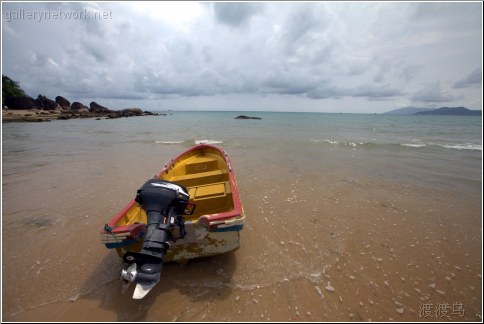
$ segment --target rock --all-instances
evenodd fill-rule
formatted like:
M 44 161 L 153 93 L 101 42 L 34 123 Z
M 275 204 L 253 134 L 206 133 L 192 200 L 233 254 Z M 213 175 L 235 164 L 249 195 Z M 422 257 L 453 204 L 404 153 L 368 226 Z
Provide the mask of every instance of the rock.
M 36 100 L 26 96 L 22 96 L 6 98 L 5 106 L 9 106 L 13 110 L 17 110 L 21 115 L 17 114 L 13 114 L 9 112 L 2 114 L 2 121 L 9 122 L 13 122 L 36 121 L 41 117 L 40 121 L 56 119 L 65 120 L 73 118 L 97 118 L 98 121 L 102 118 L 114 119 L 122 117 L 145 116 L 157 116 L 160 114 L 144 111 L 140 108 L 128 108 L 117 111 L 104 107 L 95 102 L 91 102 L 89 108 L 78 102 L 71 103 L 66 99 L 58 95 L 55 101 L 41 95 L 40 94 Z M 32 111 L 36 114 L 31 114 L 24 116 L 23 110 L 44 110 L 42 111 Z
M 89 108 L 83 105 L 82 103 L 78 102 L 73 102 L 71 106 L 71 110 L 78 112 L 89 112 Z
M 259 120 L 262 118 L 258 117 L 252 117 L 244 115 L 240 115 L 234 118 L 235 119 L 252 119 Z
M 30 97 L 26 96 L 13 96 L 5 98 L 5 105 L 11 110 L 23 110 L 38 109 L 42 109 L 42 107 L 37 101 Z
M 90 112 L 99 113 L 109 113 L 113 112 L 113 111 L 105 107 L 100 105 L 94 101 L 90 103 L 90 107 L 89 110 Z
M 62 109 L 60 105 L 58 105 L 56 101 L 50 99 L 44 96 L 39 96 L 38 100 L 37 98 L 36 100 L 42 108 L 42 109 L 47 110 L 60 110 Z
M 142 109 L 138 108 L 129 108 L 119 111 L 118 113 L 120 116 L 121 117 L 142 116 L 144 114 Z
M 56 103 L 59 104 L 59 105 L 62 109 L 67 110 L 71 109 L 71 104 L 68 100 L 61 96 L 57 96 L 55 99 Z
M 147 111 L 143 111 L 143 115 L 148 116 L 166 116 L 166 114 L 163 114 L 155 113 Z

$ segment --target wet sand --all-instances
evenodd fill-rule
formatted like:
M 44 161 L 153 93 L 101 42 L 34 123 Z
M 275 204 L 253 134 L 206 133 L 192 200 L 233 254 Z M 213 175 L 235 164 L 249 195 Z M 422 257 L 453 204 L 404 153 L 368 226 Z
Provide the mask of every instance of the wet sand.
M 6 123 L 7 122 L 38 122 L 55 120 L 60 116 L 61 112 L 57 110 L 50 111 L 46 111 L 34 109 L 32 110 L 2 110 L 2 122 Z
M 181 152 L 179 146 L 166 146 L 144 158 L 147 152 L 133 148 L 133 155 L 101 149 L 93 155 L 74 157 L 68 166 L 61 160 L 15 175 L 13 162 L 4 163 L 2 220 L 3 278 L 2 312 L 4 321 L 482 321 L 482 219 L 481 192 L 460 193 L 402 180 L 373 176 L 346 161 L 330 157 L 325 162 L 295 155 L 283 160 L 277 155 L 261 155 L 261 151 L 251 147 L 226 149 L 232 159 L 247 219 L 241 235 L 241 247 L 234 253 L 191 261 L 187 264 L 165 264 L 160 284 L 142 301 L 131 300 L 132 289 L 121 295 L 120 262 L 113 250 L 108 250 L 100 243 L 99 232 L 106 221 L 132 199 L 139 186 L 168 160 Z

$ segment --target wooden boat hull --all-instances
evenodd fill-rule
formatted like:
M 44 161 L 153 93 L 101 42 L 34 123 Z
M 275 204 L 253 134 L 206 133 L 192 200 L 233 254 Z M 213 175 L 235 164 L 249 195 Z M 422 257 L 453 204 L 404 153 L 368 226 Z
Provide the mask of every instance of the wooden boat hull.
M 176 261 L 184 262 L 190 259 L 216 255 L 236 250 L 240 246 L 239 233 L 243 228 L 245 218 L 234 173 L 229 158 L 223 150 L 215 146 L 206 144 L 200 144 L 188 150 L 169 162 L 154 178 L 170 181 L 185 186 L 190 196 L 190 201 L 196 205 L 193 215 L 185 215 L 185 237 L 171 242 L 167 253 L 164 258 L 164 262 Z M 114 248 L 121 258 L 127 251 L 139 252 L 143 245 L 143 240 L 146 230 L 147 216 L 145 211 L 133 200 L 128 205 L 109 221 L 101 232 L 102 243 L 108 248 Z

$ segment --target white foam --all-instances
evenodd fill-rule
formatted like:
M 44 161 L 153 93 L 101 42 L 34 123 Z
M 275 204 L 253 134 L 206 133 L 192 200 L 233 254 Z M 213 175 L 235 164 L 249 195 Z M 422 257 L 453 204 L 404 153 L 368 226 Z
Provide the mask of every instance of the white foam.
M 445 148 L 461 150 L 481 150 L 482 152 L 482 145 L 470 143 L 465 143 L 463 144 L 437 144 L 437 145 Z
M 335 140 L 327 139 L 311 139 L 308 141 L 315 143 L 327 143 L 333 145 L 337 145 L 339 144 L 352 147 L 365 146 L 371 145 L 371 142 L 364 142 L 360 141 L 350 142 L 339 142 Z
M 363 146 L 367 146 L 372 144 L 368 142 L 348 142 L 343 144 L 345 144 L 345 145 L 353 147 Z
M 77 294 L 76 295 L 69 298 L 68 297 L 68 301 L 73 302 L 77 301 L 81 296 L 81 294 L 79 293 Z
M 156 144 L 164 144 L 168 145 L 173 144 L 180 144 L 184 142 L 182 141 L 155 141 Z
M 316 143 L 320 143 L 322 142 L 332 144 L 338 144 L 338 141 L 331 140 L 327 139 L 310 139 L 310 142 Z
M 201 144 L 220 144 L 224 142 L 222 141 L 214 140 L 204 139 L 202 140 L 196 140 L 194 141 L 196 145 Z
M 425 145 L 427 144 L 420 143 L 416 144 L 418 143 L 403 143 L 400 145 L 404 146 L 418 148 L 427 146 Z

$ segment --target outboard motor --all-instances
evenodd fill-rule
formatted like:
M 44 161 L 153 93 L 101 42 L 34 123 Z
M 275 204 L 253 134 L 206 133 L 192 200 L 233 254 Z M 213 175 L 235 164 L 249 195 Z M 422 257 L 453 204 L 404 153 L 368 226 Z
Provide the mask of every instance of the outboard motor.
M 147 213 L 147 231 L 144 238 L 143 246 L 140 252 L 126 252 L 123 257 L 124 262 L 132 265 L 126 270 L 122 270 L 121 277 L 124 281 L 128 283 L 132 282 L 137 283 L 133 298 L 140 299 L 144 297 L 160 280 L 160 274 L 162 270 L 163 258 L 166 254 L 170 246 L 169 241 L 174 241 L 185 236 L 183 216 L 188 203 L 189 197 L 186 187 L 171 182 L 158 179 L 150 179 L 138 190 L 135 200 Z

